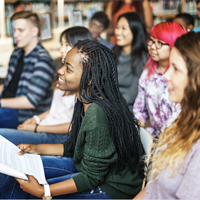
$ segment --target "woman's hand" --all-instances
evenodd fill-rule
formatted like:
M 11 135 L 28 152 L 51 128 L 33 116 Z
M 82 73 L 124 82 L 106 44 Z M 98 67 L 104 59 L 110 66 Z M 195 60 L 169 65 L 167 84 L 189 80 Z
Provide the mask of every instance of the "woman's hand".
M 27 176 L 29 180 L 28 181 L 17 178 L 15 178 L 19 183 L 20 184 L 20 188 L 24 191 L 37 197 L 42 198 L 44 194 L 44 186 L 41 186 L 35 178 L 35 177 L 26 174 L 26 176 Z
M 141 127 L 145 127 L 145 121 L 141 120 L 138 121 L 138 122 Z
M 16 128 L 19 130 L 29 131 L 34 132 L 36 125 L 37 124 L 21 124 Z
M 28 124 L 35 124 L 36 126 L 36 120 L 33 116 L 32 118 L 30 118 L 23 122 L 21 125 Z
M 19 155 L 22 155 L 26 153 L 34 154 L 38 154 L 38 150 L 37 145 L 29 144 L 20 144 L 16 146 L 22 151 L 18 152 Z

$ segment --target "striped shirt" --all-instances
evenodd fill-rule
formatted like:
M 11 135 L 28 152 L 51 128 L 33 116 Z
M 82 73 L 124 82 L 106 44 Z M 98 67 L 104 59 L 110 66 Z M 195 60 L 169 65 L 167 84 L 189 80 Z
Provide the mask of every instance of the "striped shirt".
M 24 56 L 24 65 L 19 82 L 18 83 L 18 88 L 16 93 L 16 97 L 26 96 L 31 103 L 35 106 L 35 109 L 23 109 L 25 110 L 20 109 L 18 110 L 19 118 L 19 123 L 21 123 L 34 115 L 37 115 L 49 109 L 51 104 L 52 92 L 51 85 L 55 75 L 55 66 L 53 61 L 49 54 L 39 42 L 36 47 L 27 55 Z M 17 48 L 12 54 L 10 59 L 8 73 L 4 85 L 4 90 L 7 88 L 13 76 L 17 66 L 19 58 L 23 52 L 21 48 Z

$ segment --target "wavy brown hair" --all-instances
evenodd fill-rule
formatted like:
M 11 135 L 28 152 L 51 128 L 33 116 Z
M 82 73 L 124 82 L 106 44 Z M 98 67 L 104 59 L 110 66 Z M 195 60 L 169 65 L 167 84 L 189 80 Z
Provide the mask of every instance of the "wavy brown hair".
M 160 170 L 163 170 L 170 167 L 172 171 L 172 176 L 178 173 L 182 166 L 185 157 L 195 143 L 199 140 L 200 136 L 200 55 L 200 33 L 189 32 L 191 33 L 183 35 L 175 41 L 174 47 L 178 49 L 186 63 L 187 68 L 188 72 L 188 84 L 185 89 L 183 98 L 181 104 L 181 113 L 171 126 L 165 129 L 161 136 L 159 141 L 156 147 L 161 147 L 157 154 L 153 159 L 153 169 L 151 173 L 154 179 Z M 166 144 L 167 148 L 164 148 Z
M 144 13 L 142 3 L 143 5 L 143 0 L 132 0 L 131 3 L 131 7 L 135 7 L 136 11 L 137 12 L 143 17 L 144 17 Z M 118 0 L 116 1 L 117 0 L 113 1 L 112 8 L 112 16 L 125 4 L 125 0 Z

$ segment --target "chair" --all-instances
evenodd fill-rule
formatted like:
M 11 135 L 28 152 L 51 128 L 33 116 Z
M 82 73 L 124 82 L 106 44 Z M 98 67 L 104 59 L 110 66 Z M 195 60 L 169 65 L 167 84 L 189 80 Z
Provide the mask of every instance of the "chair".
M 146 166 L 145 170 L 145 177 L 143 181 L 142 188 L 142 189 L 144 188 L 146 179 L 147 171 L 148 166 L 151 155 L 151 151 L 152 147 L 153 139 L 152 135 L 146 130 L 144 128 L 140 127 L 140 131 L 141 141 L 143 145 L 144 150 L 147 156 L 146 157 L 147 168 Z

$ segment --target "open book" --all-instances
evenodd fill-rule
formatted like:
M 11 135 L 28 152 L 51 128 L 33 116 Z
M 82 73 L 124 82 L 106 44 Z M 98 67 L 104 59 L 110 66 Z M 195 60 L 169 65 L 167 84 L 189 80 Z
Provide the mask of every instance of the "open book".
M 17 155 L 20 150 L 20 149 L 12 143 L 6 139 L 4 137 L 0 136 L 0 173 L 6 174 L 10 176 L 16 177 L 21 179 L 28 180 L 27 176 L 24 174 L 32 175 L 37 179 L 40 184 L 45 184 L 46 182 L 42 161 L 40 156 L 39 155 L 29 154 L 27 153 L 23 155 Z

